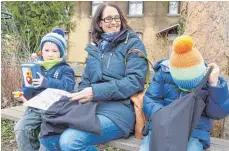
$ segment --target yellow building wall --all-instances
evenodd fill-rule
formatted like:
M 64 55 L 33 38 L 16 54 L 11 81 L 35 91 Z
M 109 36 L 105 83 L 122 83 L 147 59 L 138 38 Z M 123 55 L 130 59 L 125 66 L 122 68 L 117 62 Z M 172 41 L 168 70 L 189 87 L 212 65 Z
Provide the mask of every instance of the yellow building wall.
M 115 3 L 122 9 L 125 16 L 127 20 L 129 25 L 137 32 L 141 32 L 143 36 L 142 39 L 144 44 L 146 48 L 149 59 L 153 61 L 157 61 L 165 57 L 168 57 L 169 48 L 169 44 L 165 38 L 157 38 L 156 33 L 160 30 L 168 27 L 178 23 L 180 17 L 171 17 L 167 16 L 168 10 L 168 2 L 158 2 L 152 1 L 154 2 L 146 1 L 144 2 L 143 17 L 128 17 L 128 1 L 120 1 Z M 68 61 L 80 62 L 84 63 L 87 55 L 86 51 L 84 49 L 89 41 L 89 32 L 91 20 L 91 2 L 76 2 L 76 10 L 73 19 L 76 23 L 76 27 L 75 31 L 69 34 L 69 46 Z

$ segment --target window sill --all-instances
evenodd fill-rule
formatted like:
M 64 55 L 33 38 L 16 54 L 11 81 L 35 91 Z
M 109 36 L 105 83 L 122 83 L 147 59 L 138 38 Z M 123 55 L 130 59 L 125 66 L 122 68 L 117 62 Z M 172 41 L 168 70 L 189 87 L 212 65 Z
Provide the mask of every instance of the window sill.
M 140 18 L 144 17 L 144 14 L 140 14 L 142 15 L 127 15 L 128 18 Z
M 180 14 L 167 14 L 168 17 L 180 17 L 182 15 Z

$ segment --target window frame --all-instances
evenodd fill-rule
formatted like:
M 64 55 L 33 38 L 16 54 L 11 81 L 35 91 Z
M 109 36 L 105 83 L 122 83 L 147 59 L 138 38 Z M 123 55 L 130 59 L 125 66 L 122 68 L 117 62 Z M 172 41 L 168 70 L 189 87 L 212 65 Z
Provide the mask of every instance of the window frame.
M 128 1 L 128 13 L 127 17 L 132 18 L 140 18 L 144 16 L 144 1 Z M 142 14 L 130 14 L 130 5 L 135 3 L 141 3 L 142 5 Z
M 181 2 L 179 1 L 169 1 L 168 4 L 168 11 L 167 16 L 174 17 L 180 16 L 180 8 Z M 170 14 L 170 3 L 172 2 L 177 2 L 178 6 L 177 14 Z

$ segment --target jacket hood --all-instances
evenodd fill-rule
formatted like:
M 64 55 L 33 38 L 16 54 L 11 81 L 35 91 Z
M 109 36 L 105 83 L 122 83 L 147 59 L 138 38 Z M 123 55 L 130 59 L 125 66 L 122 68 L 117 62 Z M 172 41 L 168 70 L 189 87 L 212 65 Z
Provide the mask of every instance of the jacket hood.
M 134 38 L 139 38 L 137 34 L 132 30 L 127 29 L 123 29 L 118 37 L 115 38 L 112 42 L 110 46 L 111 47 L 113 47 L 121 43 L 122 42 L 127 43 L 129 39 Z M 100 51 L 99 50 L 95 43 L 90 43 L 92 44 L 88 44 L 85 49 L 87 52 L 91 51 L 92 49 L 96 50 Z
M 169 62 L 169 58 L 167 58 L 159 61 L 155 64 L 154 65 L 152 68 L 153 68 L 156 73 L 161 67 L 162 71 L 166 72 L 170 72 Z

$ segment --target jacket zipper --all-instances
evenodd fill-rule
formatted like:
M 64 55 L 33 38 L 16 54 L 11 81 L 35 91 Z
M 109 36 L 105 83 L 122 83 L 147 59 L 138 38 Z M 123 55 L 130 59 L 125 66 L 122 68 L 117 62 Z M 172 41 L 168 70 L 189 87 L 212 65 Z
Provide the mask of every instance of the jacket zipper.
M 108 59 L 107 68 L 108 69 L 110 65 L 110 63 L 113 53 L 111 52 Z

